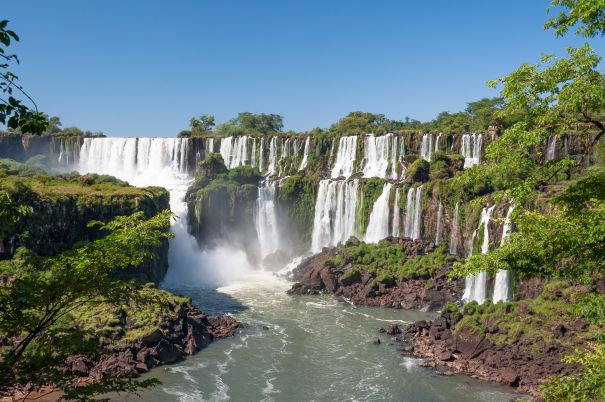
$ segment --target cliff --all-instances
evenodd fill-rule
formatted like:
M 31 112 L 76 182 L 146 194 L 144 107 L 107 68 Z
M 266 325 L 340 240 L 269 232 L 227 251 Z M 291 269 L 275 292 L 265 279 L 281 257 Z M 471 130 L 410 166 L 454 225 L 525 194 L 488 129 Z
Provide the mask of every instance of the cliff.
M 40 255 L 50 255 L 66 249 L 81 241 L 91 241 L 103 235 L 96 227 L 89 227 L 88 223 L 93 220 L 106 222 L 117 216 L 130 214 L 142 210 L 147 218 L 169 208 L 169 194 L 165 189 L 157 187 L 137 188 L 108 176 L 86 175 L 48 176 L 38 169 L 8 160 L 0 160 L 0 188 L 11 203 L 31 208 L 31 213 L 23 217 L 17 225 L 11 225 L 0 240 L 0 259 L 11 258 L 18 247 L 24 247 Z M 160 282 L 167 269 L 168 244 L 166 240 L 158 250 L 154 250 L 155 258 L 144 266 L 130 269 L 120 274 L 128 277 L 136 277 L 146 281 Z

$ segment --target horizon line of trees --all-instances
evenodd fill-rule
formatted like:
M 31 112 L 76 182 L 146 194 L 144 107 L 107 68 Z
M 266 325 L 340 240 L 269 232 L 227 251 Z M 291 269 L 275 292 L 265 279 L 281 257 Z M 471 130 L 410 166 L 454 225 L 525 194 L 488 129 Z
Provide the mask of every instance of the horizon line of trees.
M 379 134 L 409 130 L 432 132 L 441 132 L 447 134 L 473 132 L 486 132 L 492 129 L 501 129 L 509 127 L 520 118 L 516 116 L 501 117 L 501 111 L 505 106 L 503 98 L 499 97 L 486 98 L 473 102 L 469 102 L 464 110 L 454 113 L 445 111 L 438 114 L 434 120 L 423 122 L 406 116 L 403 120 L 388 119 L 384 114 L 377 114 L 361 111 L 351 112 L 326 129 L 318 127 L 302 133 L 316 134 L 327 133 L 338 135 L 354 135 L 370 133 Z M 215 116 L 206 113 L 190 119 L 188 130 L 183 130 L 177 135 L 181 137 L 191 137 L 249 135 L 254 136 L 281 133 L 296 133 L 292 131 L 283 131 L 283 116 L 276 114 L 241 112 L 238 116 L 222 124 L 215 125 Z

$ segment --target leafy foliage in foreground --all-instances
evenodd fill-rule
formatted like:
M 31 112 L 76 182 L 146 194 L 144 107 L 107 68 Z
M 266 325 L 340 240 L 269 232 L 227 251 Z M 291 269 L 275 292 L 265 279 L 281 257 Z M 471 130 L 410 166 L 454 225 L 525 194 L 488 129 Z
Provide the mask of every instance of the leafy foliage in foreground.
M 87 341 L 83 332 L 77 330 L 68 324 L 71 313 L 88 305 L 108 301 L 118 302 L 132 298 L 134 284 L 113 279 L 112 273 L 116 270 L 138 265 L 153 256 L 149 250 L 160 245 L 162 238 L 170 237 L 169 229 L 171 213 L 167 210 L 145 221 L 143 212 L 117 218 L 108 223 L 90 222 L 108 234 L 97 241 L 81 244 L 72 249 L 50 257 L 40 257 L 27 253 L 18 259 L 2 265 L 1 270 L 3 283 L 0 287 L 0 335 L 11 342 L 2 346 L 2 357 L 0 363 L 0 382 L 5 385 L 22 384 L 32 381 L 37 384 L 54 383 L 60 385 L 68 380 L 54 368 L 67 356 L 84 350 L 95 351 L 95 347 Z

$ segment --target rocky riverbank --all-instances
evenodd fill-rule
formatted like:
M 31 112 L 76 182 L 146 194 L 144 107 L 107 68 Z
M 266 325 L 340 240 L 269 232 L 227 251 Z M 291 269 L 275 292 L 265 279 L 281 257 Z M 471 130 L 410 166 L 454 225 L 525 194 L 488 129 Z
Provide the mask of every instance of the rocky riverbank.
M 449 281 L 446 274 L 456 260 L 456 257 L 431 258 L 431 254 L 440 252 L 432 242 L 391 237 L 384 240 L 381 245 L 365 244 L 354 238 L 349 239 L 344 246 L 323 249 L 323 251 L 306 259 L 293 271 L 292 278 L 296 282 L 288 292 L 291 295 L 305 295 L 327 293 L 344 298 L 357 305 L 424 310 L 437 310 L 447 303 L 459 299 L 461 292 L 461 281 Z M 398 266 L 405 266 L 410 269 L 398 272 L 388 270 L 389 262 L 365 256 L 392 254 L 396 257 L 399 252 Z
M 538 297 L 515 302 L 478 305 L 474 302 L 465 306 L 461 313 L 455 305 L 446 306 L 439 317 L 432 321 L 418 321 L 404 328 L 400 340 L 406 353 L 424 359 L 424 365 L 449 373 L 463 373 L 476 378 L 514 387 L 520 392 L 539 397 L 539 389 L 544 379 L 551 376 L 577 374 L 579 366 L 562 362 L 563 357 L 571 355 L 576 348 L 589 345 L 597 339 L 603 328 L 578 314 L 572 307 L 572 300 L 581 300 L 588 292 L 587 287 L 580 285 L 569 285 L 559 282 L 547 283 L 544 290 Z
M 230 316 L 209 316 L 190 304 L 176 305 L 175 315 L 162 321 L 157 329 L 135 341 L 122 346 L 112 347 L 111 343 L 106 346 L 107 352 L 96 357 L 77 355 L 69 356 L 57 370 L 61 373 L 74 378 L 70 381 L 75 385 L 85 385 L 95 383 L 106 377 L 119 378 L 135 378 L 155 367 L 176 363 L 208 346 L 212 342 L 233 336 L 243 325 Z M 0 388 L 0 401 L 26 400 L 24 398 L 48 401 L 55 400 L 61 396 L 61 391 L 49 385 L 39 389 L 26 386 L 22 389 Z

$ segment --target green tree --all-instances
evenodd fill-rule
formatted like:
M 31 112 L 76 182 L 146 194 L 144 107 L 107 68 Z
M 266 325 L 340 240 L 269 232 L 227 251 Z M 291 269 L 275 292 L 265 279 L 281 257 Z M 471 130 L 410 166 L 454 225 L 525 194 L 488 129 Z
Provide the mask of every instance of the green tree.
M 13 41 L 19 41 L 18 35 L 13 31 L 7 28 L 9 20 L 2 20 L 0 23 L 0 123 L 5 125 L 10 129 L 14 129 L 24 133 L 39 134 L 43 133 L 46 128 L 48 123 L 45 115 L 37 110 L 37 106 L 32 98 L 18 83 L 18 77 L 11 70 L 11 63 L 19 63 L 17 56 L 8 52 L 9 47 Z M 23 97 L 32 104 L 33 110 L 25 105 L 19 97 Z
M 344 135 L 358 135 L 371 133 L 378 134 L 383 134 L 389 131 L 389 120 L 382 114 L 375 114 L 367 112 L 355 111 L 342 118 L 331 126 L 329 130 L 330 132 L 339 136 Z
M 117 280 L 112 275 L 115 270 L 139 265 L 151 256 L 151 248 L 159 246 L 162 238 L 170 237 L 169 229 L 171 213 L 166 211 L 146 220 L 142 212 L 127 216 L 119 217 L 108 223 L 90 222 L 109 234 L 98 240 L 83 244 L 52 257 L 43 257 L 27 254 L 9 264 L 3 264 L 0 272 L 5 279 L 0 289 L 0 335 L 6 340 L 1 349 L 0 370 L 0 382 L 4 385 L 18 386 L 30 382 L 39 385 L 51 383 L 64 387 L 69 385 L 69 379 L 55 368 L 66 356 L 83 351 L 76 348 L 86 344 L 77 341 L 79 333 L 72 328 L 66 328 L 62 324 L 72 311 L 86 305 L 108 301 L 127 300 L 132 294 L 133 283 Z M 104 383 L 112 390 L 123 386 L 126 391 L 132 382 L 122 384 L 108 380 Z M 99 392 L 109 389 L 100 387 Z M 149 381 L 141 385 L 150 385 Z M 91 350 L 98 351 L 98 346 Z
M 563 9 L 558 15 L 548 20 L 545 24 L 545 29 L 554 28 L 556 36 L 561 36 L 567 34 L 569 29 L 577 25 L 575 33 L 584 37 L 594 37 L 598 35 L 602 36 L 605 31 L 605 0 L 553 0 L 550 7 L 546 10 L 549 11 L 555 7 L 562 7 Z
M 213 128 L 215 125 L 215 117 L 208 114 L 204 114 L 197 118 L 193 117 L 190 120 L 190 124 L 191 130 L 190 132 L 192 136 L 201 136 L 206 135 L 211 133 Z

